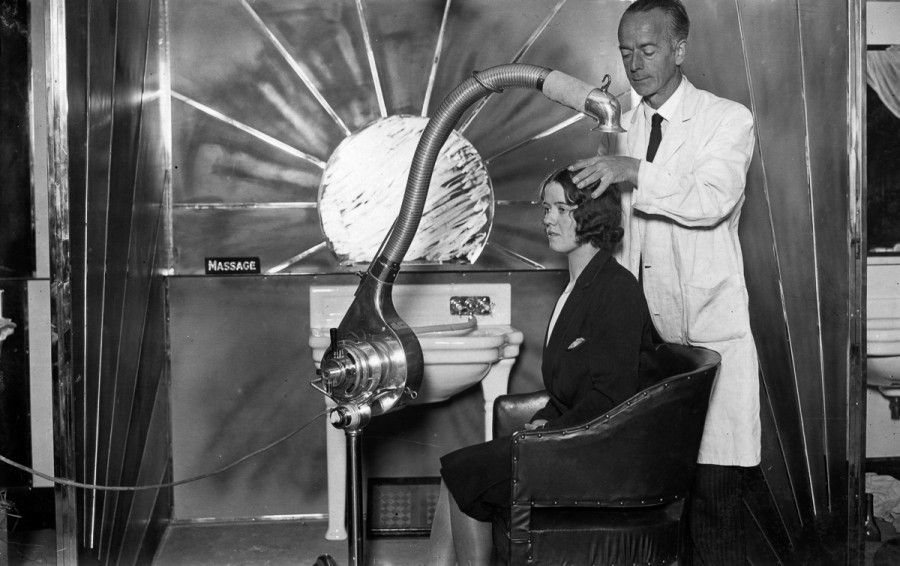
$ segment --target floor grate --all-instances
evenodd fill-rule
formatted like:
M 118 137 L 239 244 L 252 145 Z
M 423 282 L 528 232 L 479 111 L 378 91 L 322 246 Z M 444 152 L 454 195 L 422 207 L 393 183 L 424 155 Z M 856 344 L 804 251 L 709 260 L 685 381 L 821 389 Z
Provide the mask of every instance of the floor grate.
M 413 477 L 411 478 L 368 478 L 368 503 L 367 526 L 368 536 L 374 537 L 383 536 L 429 536 L 439 492 L 440 477 Z

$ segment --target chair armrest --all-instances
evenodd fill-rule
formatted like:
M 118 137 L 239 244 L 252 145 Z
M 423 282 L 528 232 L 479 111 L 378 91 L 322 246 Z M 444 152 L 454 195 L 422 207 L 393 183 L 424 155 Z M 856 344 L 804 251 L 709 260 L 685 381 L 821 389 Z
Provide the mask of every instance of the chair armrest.
M 509 435 L 518 430 L 522 430 L 536 412 L 544 407 L 549 400 L 549 394 L 544 390 L 531 393 L 521 394 L 501 395 L 495 400 L 493 408 L 493 438 Z
M 613 506 L 658 504 L 684 498 L 691 486 L 711 388 L 717 365 L 696 372 L 668 379 L 639 393 L 602 416 L 582 425 L 568 428 L 517 432 L 512 438 L 513 494 L 514 505 L 529 502 L 539 505 L 565 504 Z

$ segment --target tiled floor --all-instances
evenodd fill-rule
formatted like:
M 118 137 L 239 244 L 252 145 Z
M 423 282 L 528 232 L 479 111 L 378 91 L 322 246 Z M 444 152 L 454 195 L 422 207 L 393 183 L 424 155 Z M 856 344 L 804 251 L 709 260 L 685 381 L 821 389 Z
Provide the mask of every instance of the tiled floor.
M 340 566 L 347 565 L 348 549 L 346 541 L 325 541 L 324 536 L 326 526 L 324 522 L 284 522 L 197 524 L 176 524 L 169 527 L 154 563 L 155 566 L 239 566 L 314 565 L 319 555 L 330 554 Z M 367 564 L 381 566 L 418 566 L 427 564 L 428 538 L 374 538 L 366 542 Z
M 330 554 L 340 566 L 347 565 L 347 542 L 324 541 L 325 524 L 316 522 L 269 522 L 262 523 L 185 524 L 170 526 L 154 566 L 237 566 L 313 565 L 319 555 Z M 367 541 L 367 564 L 381 566 L 418 566 L 427 564 L 428 538 L 378 538 Z M 865 566 L 872 566 L 874 556 L 881 543 L 866 543 Z M 889 524 L 879 520 L 884 541 L 897 536 Z
M 251 566 L 262 565 L 271 566 L 304 564 L 312 566 L 321 554 L 330 554 L 340 566 L 347 565 L 347 545 L 345 541 L 337 542 L 323 540 L 325 523 L 271 522 L 265 523 L 185 524 L 170 526 L 154 566 L 194 565 L 199 566 Z M 427 564 L 428 538 L 378 538 L 367 541 L 367 564 L 381 566 L 417 566 Z M 882 543 L 866 543 L 865 566 L 872 566 L 874 555 Z M 898 536 L 887 522 L 879 521 L 883 542 Z
M 278 522 L 274 523 L 235 523 L 192 525 L 174 525 L 170 527 L 154 562 L 155 566 L 186 565 L 198 566 L 313 565 L 319 555 L 330 554 L 340 566 L 347 565 L 347 543 L 324 540 L 325 523 Z M 427 564 L 428 539 L 422 538 L 382 538 L 367 541 L 368 564 L 382 566 L 415 566 Z M 9 538 L 8 566 L 31 566 L 55 564 L 55 533 L 51 530 L 12 533 Z M 882 543 L 871 542 L 866 544 L 865 566 L 873 566 L 875 553 Z M 898 536 L 889 524 L 879 520 L 883 542 Z

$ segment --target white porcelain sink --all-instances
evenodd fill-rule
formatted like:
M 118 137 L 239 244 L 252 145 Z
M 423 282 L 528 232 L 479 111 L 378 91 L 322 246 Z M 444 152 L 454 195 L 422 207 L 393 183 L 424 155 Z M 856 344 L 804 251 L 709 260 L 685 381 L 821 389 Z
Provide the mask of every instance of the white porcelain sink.
M 874 256 L 868 258 L 867 279 L 867 379 L 869 386 L 879 387 L 892 386 L 900 389 L 900 256 Z
M 900 256 L 892 255 L 868 256 L 867 275 L 867 384 L 869 388 L 866 401 L 866 457 L 883 457 L 894 458 L 900 455 L 900 445 L 897 441 L 900 436 L 900 393 Z
M 489 377 L 493 379 L 504 377 L 499 372 L 490 373 L 495 365 L 504 360 L 515 361 L 522 339 L 521 333 L 508 326 L 485 326 L 467 331 L 452 331 L 422 332 L 414 327 L 422 349 L 425 368 L 423 380 L 416 399 L 409 404 L 423 404 L 444 401 Z M 313 350 L 313 358 L 318 366 L 329 343 L 328 329 L 312 328 L 309 343 Z M 500 385 L 505 389 L 506 383 Z
M 399 316 L 416 331 L 423 352 L 424 368 L 423 380 L 414 403 L 418 405 L 443 401 L 481 382 L 485 403 L 484 423 L 486 439 L 490 439 L 492 424 L 492 406 L 497 396 L 507 393 L 509 374 L 523 340 L 523 334 L 511 327 L 511 293 L 509 284 L 448 284 L 444 285 L 395 285 L 392 291 L 392 299 Z M 310 345 L 317 368 L 329 343 L 329 329 L 338 326 L 354 296 L 357 286 L 310 286 Z M 326 423 L 329 524 L 326 538 L 330 540 L 344 539 L 346 445 L 344 433 Z M 325 405 L 332 406 L 328 399 Z

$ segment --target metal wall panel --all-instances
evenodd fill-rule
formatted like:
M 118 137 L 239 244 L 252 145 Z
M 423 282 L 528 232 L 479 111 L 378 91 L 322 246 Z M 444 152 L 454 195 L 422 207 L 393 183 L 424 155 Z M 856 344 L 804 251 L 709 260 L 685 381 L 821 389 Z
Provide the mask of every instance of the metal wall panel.
M 72 139 L 85 140 L 84 161 L 73 166 L 73 211 L 78 212 L 72 257 L 79 279 L 74 299 L 79 315 L 75 343 L 81 346 L 77 358 L 83 385 L 79 395 L 79 453 L 82 463 L 79 476 L 88 483 L 132 485 L 142 472 L 156 477 L 168 458 L 159 459 L 159 451 L 168 449 L 167 417 L 156 413 L 157 389 L 166 377 L 164 264 L 165 249 L 160 246 L 164 224 L 168 159 L 164 134 L 160 76 L 161 46 L 160 2 L 153 0 L 126 3 L 111 1 L 69 6 L 71 21 L 84 23 L 84 34 L 72 33 L 69 55 L 76 103 L 82 99 L 84 113 L 70 121 Z M 116 564 L 126 536 L 156 528 L 168 518 L 169 508 L 154 505 L 158 494 L 154 491 L 149 507 L 144 496 L 136 505 L 132 495 L 88 490 L 80 502 L 81 544 L 101 562 Z M 145 454 L 145 445 L 156 447 Z
M 137 20 L 133 25 L 146 26 L 146 63 L 139 98 L 141 102 L 132 177 L 133 187 L 129 228 L 121 231 L 123 239 L 127 233 L 127 251 L 124 276 L 125 280 L 121 319 L 115 343 L 119 345 L 116 361 L 116 403 L 113 407 L 111 428 L 108 437 L 108 476 L 110 482 L 127 485 L 135 480 L 142 467 L 148 464 L 142 456 L 155 396 L 137 395 L 142 388 L 154 392 L 159 385 L 166 362 L 164 283 L 159 275 L 162 253 L 164 208 L 162 204 L 167 181 L 163 134 L 159 74 L 160 65 L 159 2 L 152 1 L 147 4 L 148 14 L 134 13 Z M 104 501 L 103 517 L 111 534 L 103 551 L 106 560 L 115 562 L 117 540 L 121 540 L 130 508 L 128 495 L 111 494 Z M 126 33 L 135 41 L 142 36 L 135 31 Z
M 152 485 L 171 481 L 171 438 L 170 383 L 168 363 L 166 301 L 167 286 L 164 278 L 154 277 L 149 292 L 149 301 L 146 308 L 140 365 L 127 424 L 123 422 L 117 426 L 127 431 L 123 453 L 127 456 L 123 462 L 119 483 L 123 485 Z M 120 493 L 117 498 L 112 523 L 111 543 L 107 555 L 107 562 L 114 564 L 146 564 L 148 553 L 151 557 L 172 515 L 172 489 Z
M 146 490 L 135 493 L 130 503 L 126 521 L 117 522 L 117 525 L 125 525 L 126 529 L 119 550 L 118 558 L 112 557 L 110 563 L 139 565 L 152 564 L 155 553 L 159 547 L 172 514 L 172 489 L 164 490 Z M 135 478 L 135 483 L 139 485 L 158 484 L 171 481 L 171 448 L 169 434 L 170 427 L 169 390 L 168 375 L 164 376 L 156 393 L 156 402 L 152 410 L 152 417 L 147 426 L 147 442 L 144 447 L 141 460 L 145 464 Z
M 85 195 L 87 163 L 87 67 L 88 15 L 86 9 L 72 9 L 71 3 L 66 12 L 67 81 L 69 153 L 69 168 L 70 186 L 75 194 Z M 85 483 L 88 458 L 84 452 L 88 430 L 88 416 L 85 411 L 87 390 L 85 376 L 85 334 L 86 316 L 83 299 L 78 299 L 70 310 L 72 318 L 72 371 L 79 385 L 73 387 L 72 409 L 74 422 L 73 437 L 77 452 L 75 479 Z M 70 199 L 69 206 L 70 232 L 70 255 L 68 259 L 71 271 L 72 298 L 81 298 L 85 297 L 86 269 L 86 231 L 85 198 Z M 86 517 L 85 501 L 92 495 L 85 490 L 77 490 L 76 494 L 78 515 L 77 520 L 78 537 L 82 535 Z
M 834 37 L 851 37 L 851 27 L 848 23 L 849 7 L 842 2 L 828 3 L 800 0 L 799 5 L 803 46 L 805 92 L 822 94 L 807 97 L 807 137 L 809 148 L 809 168 L 817 266 L 820 338 L 826 442 L 825 451 L 828 470 L 828 511 L 835 517 L 852 517 L 852 509 L 865 506 L 849 495 L 861 489 L 857 483 L 864 473 L 860 466 L 864 452 L 861 441 L 852 439 L 851 423 L 864 421 L 864 409 L 855 418 L 850 408 L 858 405 L 851 397 L 852 389 L 863 389 L 861 376 L 851 366 L 852 343 L 857 342 L 857 353 L 862 346 L 853 335 L 851 313 L 865 304 L 860 294 L 862 281 L 857 279 L 850 254 L 836 251 L 852 249 L 853 229 L 851 219 L 865 213 L 854 207 L 848 211 L 848 202 L 856 191 L 843 182 L 850 177 L 849 149 L 854 112 L 862 110 L 852 106 L 845 84 L 855 82 L 848 63 L 853 55 L 853 45 L 835 44 Z M 852 560 L 857 548 L 860 526 L 851 519 L 847 531 L 828 534 L 840 540 L 841 554 Z M 850 113 L 846 120 L 828 119 Z M 861 241 L 856 249 L 866 249 Z
M 309 345 L 309 285 L 356 283 L 353 275 L 324 276 L 238 277 L 176 277 L 170 279 L 172 374 L 172 403 L 174 479 L 178 480 L 215 469 L 281 436 L 324 410 L 324 397 L 309 386 L 315 370 Z M 325 513 L 325 423 L 320 419 L 295 438 L 219 476 L 175 488 L 174 518 L 181 520 L 204 518 L 232 519 L 272 515 Z M 367 473 L 372 476 L 438 476 L 438 458 L 445 453 L 483 438 L 483 400 L 477 387 L 446 403 L 404 409 L 374 421 L 365 431 Z M 468 273 L 415 273 L 403 271 L 397 284 L 473 283 L 506 281 L 512 285 L 513 309 L 512 326 L 524 332 L 525 341 L 510 379 L 510 390 L 517 393 L 541 389 L 540 358 L 547 320 L 568 276 L 565 272 Z
M 774 230 L 771 218 L 768 180 L 761 155 L 759 137 L 748 175 L 746 198 L 742 213 L 741 234 L 746 276 L 750 297 L 751 321 L 761 362 L 761 422 L 763 433 L 763 453 L 766 484 L 776 495 L 773 499 L 778 505 L 779 523 L 761 521 L 760 525 L 770 531 L 784 530 L 796 533 L 803 521 L 799 502 L 809 501 L 809 490 L 805 481 L 806 469 L 800 457 L 803 453 L 802 440 L 796 432 L 801 430 L 794 387 L 791 378 L 793 374 L 786 323 L 781 300 L 783 293 L 778 271 Z M 753 103 L 746 49 L 738 48 L 730 38 L 742 37 L 742 24 L 736 4 L 728 2 L 706 2 L 687 5 L 693 20 L 686 72 L 697 85 L 742 103 L 755 112 L 757 121 L 762 118 Z M 754 516 L 763 512 L 754 508 Z M 766 538 L 775 539 L 771 531 Z
M 87 92 L 86 109 L 86 165 L 85 180 L 74 179 L 72 201 L 84 201 L 84 252 L 74 257 L 84 258 L 84 295 L 73 297 L 75 308 L 83 312 L 84 319 L 83 338 L 83 373 L 82 388 L 85 401 L 83 474 L 88 483 L 95 483 L 101 479 L 98 473 L 98 454 L 100 396 L 103 350 L 102 336 L 104 321 L 104 293 L 108 212 L 110 195 L 109 174 L 111 167 L 114 74 L 115 70 L 115 38 L 118 7 L 117 2 L 96 2 L 86 6 L 88 35 L 85 51 L 74 50 L 70 57 L 84 57 L 87 63 L 84 85 Z M 83 519 L 87 545 L 93 548 L 98 491 L 85 492 L 84 509 L 88 510 Z
M 113 462 L 122 460 L 121 446 L 112 444 L 112 435 L 118 426 L 125 426 L 126 417 L 117 413 L 131 411 L 126 392 L 134 379 L 134 372 L 122 371 L 119 361 L 139 358 L 141 349 L 142 316 L 126 318 L 125 306 L 128 295 L 141 290 L 131 282 L 149 277 L 152 266 L 146 263 L 133 274 L 129 273 L 129 246 L 132 235 L 136 184 L 140 178 L 138 164 L 140 128 L 142 124 L 142 100 L 147 53 L 150 0 L 137 3 L 121 4 L 117 14 L 115 40 L 115 72 L 112 96 L 112 129 L 107 208 L 107 234 L 104 253 L 105 266 L 102 299 L 103 324 L 101 330 L 100 404 L 98 414 L 98 452 L 96 476 L 101 484 L 113 484 L 117 475 Z M 102 559 L 110 542 L 107 537 L 112 528 L 109 505 L 115 494 L 100 492 L 97 497 L 98 505 L 97 516 L 100 523 L 99 545 Z M 129 325 L 137 325 L 137 340 L 124 341 L 124 329 Z M 162 203 L 162 188 L 159 184 L 157 202 Z M 138 299 L 146 304 L 146 291 Z
M 749 502 L 757 526 L 781 560 L 816 547 L 836 547 L 836 556 L 851 557 L 840 532 L 855 528 L 848 524 L 848 482 L 860 481 L 846 471 L 853 466 L 854 450 L 847 442 L 848 416 L 852 414 L 847 388 L 852 379 L 848 362 L 853 343 L 848 333 L 855 288 L 848 221 L 857 212 L 847 158 L 852 119 L 846 91 L 850 78 L 847 63 L 851 47 L 847 3 L 783 2 L 686 2 L 693 23 L 687 75 L 699 85 L 748 105 L 754 111 L 757 139 L 756 155 L 750 169 L 741 232 L 750 298 L 752 323 L 761 359 L 763 448 L 763 484 L 779 512 L 777 521 L 763 521 L 765 497 L 754 497 Z
M 821 359 L 823 410 L 823 428 L 826 432 L 827 504 L 830 514 L 847 517 L 847 484 L 853 481 L 847 475 L 853 457 L 848 445 L 849 407 L 853 406 L 848 397 L 850 341 L 850 317 L 853 293 L 858 292 L 860 281 L 855 284 L 848 247 L 851 239 L 850 203 L 848 150 L 851 118 L 840 120 L 829 117 L 846 115 L 850 106 L 844 85 L 851 80 L 847 62 L 852 51 L 846 43 L 835 44 L 834 37 L 849 37 L 850 27 L 847 20 L 848 6 L 843 2 L 825 3 L 803 0 L 798 3 L 803 62 L 804 91 L 806 106 L 806 137 L 808 149 L 808 168 L 816 263 L 818 319 L 820 330 L 819 344 Z
M 850 31 L 847 22 L 847 6 L 842 3 L 824 3 L 807 0 L 800 0 L 799 5 L 803 49 L 805 89 L 807 93 L 821 93 L 815 96 L 807 96 L 807 141 L 809 148 L 809 169 L 817 264 L 818 294 L 825 409 L 829 474 L 829 505 L 834 513 L 841 513 L 847 503 L 841 479 L 847 471 L 848 416 L 847 412 L 848 382 L 843 377 L 849 374 L 849 365 L 851 274 L 850 255 L 834 251 L 847 249 L 851 236 L 850 214 L 847 209 L 849 193 L 843 180 L 850 179 L 847 142 L 841 145 L 840 140 L 849 140 L 849 125 L 847 121 L 828 118 L 848 113 L 849 101 L 845 86 L 849 75 L 847 50 L 845 45 L 835 45 L 834 36 L 847 37 Z
M 380 115 L 379 97 L 389 114 L 419 114 L 426 91 L 434 50 L 434 39 L 438 37 L 444 5 L 440 2 L 427 1 L 406 5 L 403 10 L 396 10 L 396 3 L 389 0 L 377 0 L 362 3 L 369 34 L 373 40 L 371 45 L 372 55 L 379 81 L 376 86 L 372 72 L 363 73 L 368 84 L 361 85 L 368 93 L 380 88 L 381 94 L 369 99 L 373 114 L 368 115 L 370 119 Z M 294 28 L 294 36 L 308 46 L 313 35 Z M 342 10 L 342 15 L 353 19 L 354 28 L 360 26 L 358 15 L 354 11 Z M 283 17 L 277 25 L 279 29 L 287 31 L 292 27 L 289 19 Z M 340 80 L 338 87 L 343 90 L 349 86 L 344 80 Z M 296 54 L 300 60 L 305 59 L 303 51 L 297 50 Z M 306 22 L 312 27 L 316 26 L 317 20 L 310 19 Z M 365 53 L 365 46 L 361 46 L 361 53 Z M 277 21 L 264 16 L 267 21 Z M 361 65 L 359 69 L 365 69 L 367 65 Z
M 765 6 L 749 2 L 738 5 L 744 24 L 744 37 L 756 111 L 761 116 L 757 123 L 761 160 L 764 165 L 779 270 L 777 274 L 782 286 L 784 315 L 787 324 L 795 392 L 800 414 L 803 451 L 799 454 L 787 454 L 803 461 L 811 495 L 812 513 L 818 515 L 823 506 L 827 507 L 827 481 L 825 465 L 825 437 L 821 351 L 818 320 L 816 252 L 810 196 L 811 189 L 807 166 L 806 113 L 797 6 L 791 2 Z M 810 512 L 801 507 L 802 517 Z
M 279 272 L 310 273 L 355 271 L 359 266 L 341 265 L 327 247 L 316 212 L 319 180 L 330 154 L 343 139 L 379 117 L 429 113 L 447 93 L 475 70 L 513 61 L 545 64 L 599 85 L 607 72 L 612 76 L 611 91 L 627 102 L 627 84 L 617 51 L 616 25 L 625 5 L 619 1 L 549 0 L 523 3 L 516 0 L 342 1 L 304 0 L 202 2 L 172 1 L 173 149 L 174 160 L 173 269 L 178 274 L 202 273 L 204 256 L 239 255 L 260 257 L 264 271 L 288 262 Z M 462 116 L 458 130 L 475 146 L 490 169 L 497 201 L 494 227 L 483 255 L 472 265 L 429 265 L 432 270 L 470 270 L 560 268 L 563 263 L 547 250 L 532 206 L 539 181 L 555 168 L 595 151 L 602 137 L 570 110 L 548 102 L 535 92 L 513 89 L 501 96 L 491 96 Z M 273 232 L 285 235 L 277 240 L 266 236 Z

